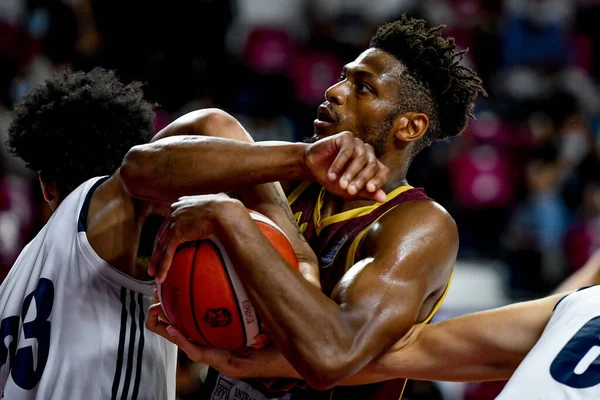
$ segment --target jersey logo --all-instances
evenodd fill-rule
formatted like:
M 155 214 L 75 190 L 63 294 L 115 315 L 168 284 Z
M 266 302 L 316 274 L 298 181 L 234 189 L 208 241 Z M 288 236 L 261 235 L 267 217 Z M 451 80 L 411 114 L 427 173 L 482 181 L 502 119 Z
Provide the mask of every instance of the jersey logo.
M 330 267 L 333 263 L 341 248 L 344 245 L 348 238 L 347 233 L 339 239 L 334 242 L 329 246 L 324 251 L 319 259 L 319 264 L 320 268 L 326 268 Z
M 4 366 L 8 362 L 11 376 L 15 384 L 25 390 L 31 390 L 38 384 L 44 371 L 48 359 L 51 333 L 51 324 L 49 320 L 54 301 L 54 285 L 49 279 L 41 278 L 35 290 L 27 295 L 24 299 L 20 316 L 11 316 L 3 319 L 0 324 L 0 330 L 3 339 L 0 345 L 0 366 Z M 18 330 L 22 322 L 21 332 Z
M 228 309 L 224 308 L 217 309 L 208 309 L 204 317 L 204 321 L 212 327 L 221 327 L 226 326 L 230 324 L 232 320 L 232 314 Z

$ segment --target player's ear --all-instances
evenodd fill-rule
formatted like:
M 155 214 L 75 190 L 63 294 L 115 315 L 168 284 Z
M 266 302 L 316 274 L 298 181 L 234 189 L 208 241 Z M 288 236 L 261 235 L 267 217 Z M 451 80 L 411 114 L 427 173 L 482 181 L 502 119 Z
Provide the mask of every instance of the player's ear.
M 40 171 L 38 174 L 40 184 L 45 201 L 47 202 L 53 212 L 58 207 L 59 201 L 59 195 L 57 187 L 56 181 L 50 179 L 44 178 L 43 173 Z
M 406 143 L 414 142 L 420 139 L 424 135 L 427 130 L 429 122 L 429 118 L 425 113 L 407 112 L 400 115 L 396 118 L 393 128 L 396 139 Z

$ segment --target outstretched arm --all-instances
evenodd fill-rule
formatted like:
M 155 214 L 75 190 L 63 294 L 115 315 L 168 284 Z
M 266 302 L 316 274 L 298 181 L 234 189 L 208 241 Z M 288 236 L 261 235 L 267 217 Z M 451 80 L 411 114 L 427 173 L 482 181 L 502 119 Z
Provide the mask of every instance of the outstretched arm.
M 345 198 L 365 198 L 383 201 L 386 195 L 379 189 L 387 178 L 387 168 L 376 159 L 372 148 L 346 132 L 322 140 L 314 144 L 279 142 L 265 142 L 255 143 L 240 140 L 239 132 L 243 130 L 237 120 L 221 110 L 210 109 L 198 111 L 180 118 L 158 134 L 153 142 L 133 147 L 125 157 L 119 173 L 123 186 L 132 197 L 153 202 L 173 203 L 181 196 L 225 192 L 268 182 L 300 180 L 315 180 Z M 182 135 L 187 129 L 192 136 Z M 345 182 L 349 176 L 350 183 Z
M 600 284 L 600 250 L 597 250 L 583 266 L 564 281 L 555 289 L 553 293 L 559 293 L 572 290 L 576 290 L 583 287 L 596 284 Z
M 384 354 L 350 377 L 343 380 L 339 385 L 360 385 L 398 378 L 446 381 L 484 381 L 508 379 L 525 356 L 537 342 L 550 318 L 556 303 L 567 294 L 563 293 L 544 298 L 471 314 L 429 325 L 415 325 L 406 335 Z M 151 308 L 149 316 L 149 326 L 182 348 L 191 359 L 208 364 L 231 378 L 267 377 L 274 378 L 302 378 L 277 349 L 272 347 L 262 350 L 249 352 L 243 357 L 226 351 L 197 346 L 185 339 L 181 334 L 169 335 L 156 318 L 162 313 L 159 305 Z
M 565 294 L 558 294 L 538 300 L 520 303 L 464 316 L 434 324 L 415 326 L 408 336 L 397 344 L 374 365 L 376 371 L 385 375 L 404 376 L 408 378 L 424 380 L 475 381 L 507 379 L 538 340 L 551 317 L 554 307 Z

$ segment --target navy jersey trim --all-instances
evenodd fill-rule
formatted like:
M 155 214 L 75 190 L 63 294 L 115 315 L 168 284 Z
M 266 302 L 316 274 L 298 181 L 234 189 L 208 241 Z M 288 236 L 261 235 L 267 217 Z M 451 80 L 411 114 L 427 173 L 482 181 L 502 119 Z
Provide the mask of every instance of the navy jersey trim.
M 124 345 L 126 334 L 127 313 L 126 304 L 126 289 L 122 286 L 120 294 L 120 299 L 122 304 L 121 319 L 119 339 L 118 353 L 116 365 L 115 375 L 113 381 L 112 393 L 111 400 L 116 400 L 120 381 L 123 360 L 124 354 Z
M 106 177 L 99 178 L 89 190 L 83 203 L 78 220 L 78 232 L 86 232 L 87 226 L 87 218 L 89 209 L 89 205 L 91 200 L 92 195 L 97 188 L 99 186 L 108 179 L 108 176 Z
M 145 343 L 144 330 L 145 317 L 143 299 L 143 294 L 121 287 L 120 299 L 122 306 L 118 352 L 112 389 L 111 400 L 124 399 L 136 400 L 139 394 L 141 381 L 143 352 Z
M 133 371 L 133 361 L 135 349 L 135 342 L 137 330 L 135 311 L 136 310 L 135 293 L 130 290 L 130 310 L 129 310 L 131 318 L 129 340 L 128 353 L 126 371 L 123 390 L 122 391 L 121 400 L 126 400 L 129 393 L 129 389 L 131 384 L 131 380 Z
M 145 342 L 144 333 L 144 326 L 145 318 L 143 301 L 143 297 L 141 293 L 138 293 L 139 313 L 139 319 L 140 335 L 138 345 L 137 355 L 136 372 L 134 384 L 133 393 L 131 399 L 136 400 L 139 392 L 141 378 L 142 360 L 142 356 Z

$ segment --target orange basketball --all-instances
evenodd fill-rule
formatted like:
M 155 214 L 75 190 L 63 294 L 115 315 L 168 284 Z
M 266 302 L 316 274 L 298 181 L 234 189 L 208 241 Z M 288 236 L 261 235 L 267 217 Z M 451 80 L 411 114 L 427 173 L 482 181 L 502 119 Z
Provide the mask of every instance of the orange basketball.
M 166 280 L 157 288 L 163 309 L 172 324 L 193 341 L 206 346 L 224 349 L 235 349 L 253 345 L 255 336 L 260 332 L 260 321 L 222 244 L 215 237 L 200 241 L 187 243 L 179 247 L 174 257 Z M 265 236 L 288 264 L 298 271 L 297 258 L 290 242 L 281 229 L 272 221 L 260 213 L 250 211 L 250 215 Z

